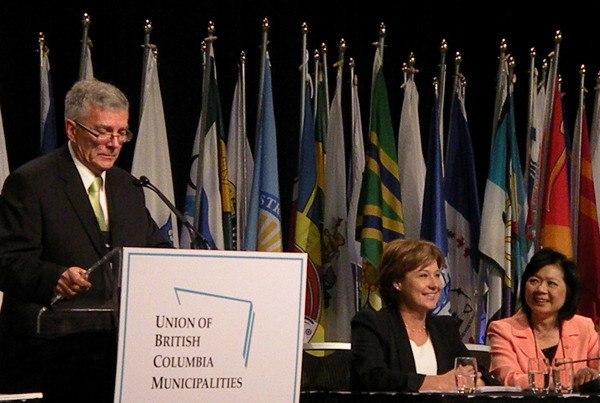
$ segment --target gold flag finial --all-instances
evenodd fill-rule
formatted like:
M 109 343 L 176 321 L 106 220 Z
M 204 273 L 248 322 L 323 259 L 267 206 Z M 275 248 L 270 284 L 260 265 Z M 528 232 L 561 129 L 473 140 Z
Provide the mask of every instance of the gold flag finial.
M 459 51 L 456 52 L 455 61 L 455 66 L 458 68 L 460 65 L 462 61 L 462 57 Z
M 83 16 L 82 23 L 84 27 L 89 27 L 89 26 L 91 23 L 91 19 L 88 13 L 84 13 Z
M 532 47 L 531 46 L 530 51 L 529 53 L 531 58 L 535 58 L 536 54 L 536 51 L 534 47 Z
M 301 26 L 301 33 L 303 34 L 307 34 L 308 32 L 308 27 L 306 22 L 303 22 Z
M 151 33 L 152 29 L 152 24 L 150 20 L 148 19 L 145 20 L 144 29 L 145 33 Z
M 264 18 L 262 24 L 263 32 L 268 32 L 269 30 L 269 22 L 267 18 Z
M 556 43 L 560 43 L 562 40 L 562 35 L 560 30 L 557 30 L 555 34 L 555 36 L 554 38 Z
M 384 23 L 382 21 L 380 24 L 379 32 L 379 36 L 381 37 L 385 37 L 386 32 L 386 28 Z
M 440 47 L 440 52 L 442 53 L 446 53 L 448 48 L 447 41 L 444 39 L 443 38 Z
M 209 37 L 210 36 L 214 35 L 215 31 L 215 25 L 213 21 L 211 20 L 209 20 L 207 29 L 208 33 Z

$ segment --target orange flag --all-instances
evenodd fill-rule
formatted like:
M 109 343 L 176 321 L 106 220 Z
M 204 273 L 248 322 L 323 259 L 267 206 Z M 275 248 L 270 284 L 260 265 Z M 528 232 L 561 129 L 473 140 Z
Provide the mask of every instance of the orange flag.
M 556 82 L 554 94 L 550 134 L 544 141 L 548 140 L 547 151 L 546 164 L 544 168 L 543 187 L 540 203 L 540 247 L 550 247 L 564 254 L 568 257 L 572 257 L 573 253 L 570 220 L 569 189 L 567 163 L 567 153 L 565 145 L 560 89 Z

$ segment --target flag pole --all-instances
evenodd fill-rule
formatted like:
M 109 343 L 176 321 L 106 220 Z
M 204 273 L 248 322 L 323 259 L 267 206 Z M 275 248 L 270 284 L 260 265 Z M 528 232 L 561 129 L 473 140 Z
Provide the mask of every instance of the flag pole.
M 300 109 L 299 140 L 299 144 L 302 144 L 302 137 L 304 125 L 305 104 L 306 90 L 306 81 L 308 72 L 307 63 L 308 63 L 307 46 L 307 39 L 308 27 L 306 22 L 303 22 L 301 27 L 302 41 L 302 53 L 301 58 L 302 62 L 300 68 L 301 72 Z
M 241 86 L 240 90 L 242 108 L 241 115 L 241 126 L 242 132 L 240 136 L 243 140 L 247 137 L 246 130 L 246 56 L 243 50 L 240 54 L 240 82 Z M 241 216 L 247 219 L 248 209 L 248 192 L 246 180 L 241 180 L 242 188 L 240 192 L 241 198 L 241 206 L 243 210 Z M 242 178 L 246 178 L 247 165 L 246 146 L 246 141 L 241 141 L 243 149 L 242 152 Z M 242 248 L 245 240 L 245 231 L 241 231 L 240 233 L 242 237 L 240 244 Z
M 204 65 L 202 87 L 202 103 L 199 127 L 198 156 L 197 157 L 196 188 L 194 216 L 194 228 L 200 228 L 201 191 L 203 187 L 202 178 L 204 167 L 204 144 L 206 131 L 209 88 L 210 75 L 213 67 L 212 63 L 213 59 L 211 56 L 212 52 L 212 44 L 218 38 L 214 35 L 215 29 L 214 21 L 209 21 L 208 26 L 208 36 L 202 41 L 205 46 L 203 50 L 204 54 Z
M 343 68 L 345 56 L 345 52 L 347 48 L 347 46 L 344 39 L 342 38 L 339 43 L 338 46 L 338 61 L 332 66 L 338 69 L 339 74 L 343 75 Z
M 141 89 L 140 94 L 139 120 L 141 121 L 143 110 L 144 104 L 146 76 L 147 71 L 146 70 L 150 48 L 150 35 L 153 27 L 151 21 L 147 18 L 144 24 L 144 39 L 142 47 L 143 48 L 142 71 Z
M 383 22 L 380 25 L 378 33 L 379 37 L 378 41 L 373 43 L 377 48 L 376 55 L 376 59 L 374 62 L 374 68 L 372 76 L 371 87 L 371 92 L 370 105 L 372 105 L 372 100 L 373 96 L 374 86 L 376 75 L 375 66 L 380 70 L 383 66 L 384 46 L 386 30 L 385 25 Z M 369 128 L 371 124 L 371 116 L 369 116 Z
M 318 107 L 319 92 L 318 90 L 319 70 L 319 66 L 320 54 L 318 49 L 315 49 L 313 53 L 314 67 L 315 86 L 314 87 L 315 89 L 313 95 L 313 123 L 316 129 L 317 122 L 318 112 L 317 106 Z
M 355 305 L 357 311 L 361 305 L 361 279 L 360 281 L 361 273 L 361 266 L 355 263 L 351 262 L 352 274 L 353 272 L 355 291 L 354 289 L 355 301 Z M 354 87 L 358 84 L 355 76 L 355 68 L 356 66 L 354 58 L 349 59 L 350 76 L 351 94 L 353 90 L 354 92 Z M 356 235 L 356 228 L 352 228 L 351 234 L 354 235 L 350 238 L 349 242 L 355 242 Z M 351 118 L 352 126 L 354 126 L 355 118 L 355 112 L 354 108 L 351 108 Z M 354 153 L 354 143 L 353 141 L 351 149 Z M 351 158 L 352 164 L 353 166 L 354 162 Z M 352 131 L 354 135 L 354 127 Z
M 91 42 L 88 37 L 89 27 L 91 23 L 91 19 L 88 13 L 84 13 L 82 21 L 82 28 L 83 26 L 81 45 L 80 55 L 79 76 L 79 80 L 82 80 L 84 78 L 84 74 L 86 67 L 86 58 L 85 56 L 86 52 L 86 48 L 88 45 L 88 41 Z
M 321 63 L 320 63 L 323 80 L 324 82 L 326 107 L 325 108 L 325 120 L 329 125 L 329 110 L 330 106 L 329 104 L 330 100 L 329 93 L 328 77 L 327 64 L 327 60 L 328 48 L 326 44 L 322 42 L 321 47 Z M 324 140 L 324 146 L 326 143 L 326 138 L 322 140 Z
M 504 71 L 504 62 L 506 59 L 507 44 L 505 39 L 503 38 L 500 45 L 499 50 L 499 60 L 497 73 L 496 80 L 496 87 L 495 102 L 492 133 L 491 142 L 491 149 L 493 148 L 497 127 L 498 122 L 501 113 L 503 101 L 502 90 L 501 92 L 500 87 L 502 80 L 502 75 Z
M 264 73 L 267 56 L 268 35 L 269 27 L 269 22 L 267 18 L 264 18 L 262 24 L 262 31 L 261 54 L 260 65 L 259 86 L 257 108 L 256 131 L 256 139 L 259 139 L 259 134 L 260 126 L 259 128 L 260 117 L 262 112 L 263 90 L 265 77 Z
M 557 31 L 554 38 L 555 42 L 555 47 L 553 52 L 549 55 L 550 61 L 548 69 L 546 89 L 546 100 L 544 121 L 542 147 L 540 162 L 540 177 L 538 195 L 538 203 L 539 209 L 543 208 L 544 204 L 543 198 L 545 191 L 545 182 L 548 147 L 548 141 L 550 134 L 553 109 L 553 104 L 554 94 L 557 89 L 555 84 L 557 75 L 558 58 L 562 36 L 560 31 Z M 539 250 L 540 246 L 540 239 L 541 221 L 538 213 L 535 219 L 535 227 L 534 250 Z
M 528 112 L 526 132 L 526 143 L 525 141 L 526 152 L 524 176 L 524 183 L 525 189 L 529 189 L 529 180 L 530 158 L 529 158 L 531 151 L 531 133 L 533 126 L 534 108 L 537 92 L 537 88 L 535 64 L 536 54 L 535 48 L 531 47 L 529 54 L 530 58 L 529 73 L 529 83 L 528 106 Z
M 440 48 L 440 58 L 438 86 L 438 108 L 437 113 L 439 138 L 440 144 L 440 153 L 442 164 L 442 178 L 444 175 L 445 170 L 444 161 L 444 149 L 445 151 L 444 142 L 444 102 L 445 95 L 446 73 L 446 55 L 448 47 L 445 39 L 443 39 Z
M 380 24 L 379 35 L 379 39 L 377 45 L 380 53 L 380 57 L 381 65 L 383 65 L 384 48 L 384 44 L 386 31 L 385 25 L 383 22 Z
M 47 52 L 47 48 L 45 44 L 45 35 L 43 32 L 39 32 L 38 36 L 39 54 L 40 75 L 43 74 L 41 69 L 43 66 L 43 62 L 45 53 Z
M 580 192 L 581 158 L 581 148 L 583 132 L 583 121 L 585 112 L 584 103 L 586 89 L 585 88 L 585 76 L 586 72 L 585 65 L 582 64 L 579 69 L 580 79 L 579 98 L 578 102 L 577 117 L 575 123 L 575 129 L 573 135 L 573 140 L 571 161 L 571 175 L 572 179 L 571 184 L 571 205 L 573 260 L 577 262 L 578 234 Z
M 454 107 L 455 99 L 454 94 L 459 95 L 459 87 L 461 80 L 460 65 L 462 61 L 462 57 L 460 52 L 456 52 L 454 61 L 455 65 L 455 70 L 453 79 L 452 90 L 451 102 L 450 107 L 450 111 L 452 111 Z M 451 133 L 453 123 L 452 116 L 450 116 L 448 129 L 448 133 Z M 441 166 L 445 167 L 445 163 Z M 446 161 L 443 159 L 444 163 Z

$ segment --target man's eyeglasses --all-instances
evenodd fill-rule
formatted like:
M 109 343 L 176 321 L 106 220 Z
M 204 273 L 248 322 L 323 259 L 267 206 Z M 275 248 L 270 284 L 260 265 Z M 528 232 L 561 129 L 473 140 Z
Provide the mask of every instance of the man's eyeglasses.
M 133 137 L 133 133 L 127 129 L 123 129 L 119 130 L 116 134 L 103 129 L 95 131 L 87 127 L 81 123 L 75 120 L 73 120 L 74 123 L 95 137 L 98 143 L 105 144 L 109 143 L 113 139 L 111 138 L 116 138 L 121 145 L 130 141 Z

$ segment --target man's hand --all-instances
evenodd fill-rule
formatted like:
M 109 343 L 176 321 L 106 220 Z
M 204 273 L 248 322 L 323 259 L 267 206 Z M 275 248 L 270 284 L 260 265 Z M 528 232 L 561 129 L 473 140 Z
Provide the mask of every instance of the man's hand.
M 55 287 L 56 294 L 68 299 L 73 297 L 82 292 L 88 291 L 92 285 L 87 279 L 86 270 L 82 268 L 73 266 L 64 271 L 61 275 Z

